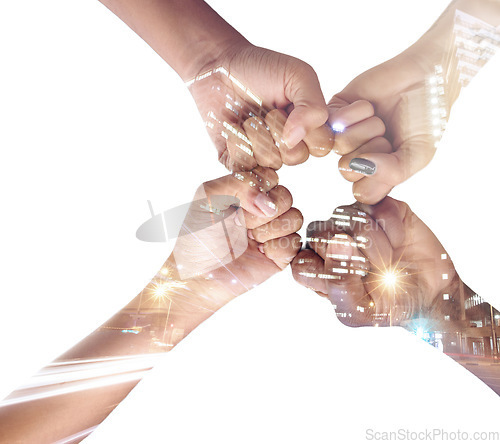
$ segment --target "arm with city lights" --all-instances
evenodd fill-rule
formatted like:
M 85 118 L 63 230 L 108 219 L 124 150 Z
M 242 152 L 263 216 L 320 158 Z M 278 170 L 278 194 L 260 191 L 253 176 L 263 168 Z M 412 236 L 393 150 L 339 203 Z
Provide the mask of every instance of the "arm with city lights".
M 500 2 L 496 0 L 454 0 L 437 21 L 416 43 L 394 58 L 363 73 L 350 82 L 342 91 L 332 97 L 329 103 L 329 123 L 344 130 L 336 136 L 335 149 L 342 156 L 339 162 L 339 169 L 344 178 L 353 183 L 353 194 L 358 201 L 372 205 L 384 198 L 393 187 L 403 182 L 426 166 L 433 157 L 450 115 L 450 110 L 462 90 L 495 53 L 500 44 Z M 385 124 L 386 132 L 383 138 L 377 138 L 359 147 L 351 142 L 367 131 L 373 131 L 382 126 L 375 116 Z M 372 104 L 373 108 L 358 105 L 360 100 L 365 100 Z
M 273 170 L 259 167 L 250 172 L 236 173 L 207 182 L 199 187 L 186 214 L 178 213 L 180 230 L 172 253 L 145 289 L 124 308 L 81 342 L 43 369 L 29 381 L 0 403 L 0 442 L 35 442 L 41 444 L 59 442 L 78 442 L 90 434 L 127 395 L 165 352 L 169 351 L 201 323 L 234 298 L 250 290 L 286 267 L 300 250 L 300 237 L 296 232 L 302 226 L 302 214 L 292 206 L 292 197 L 287 189 L 278 185 L 278 176 Z
M 338 319 L 344 324 L 351 327 L 370 326 L 400 326 L 427 341 L 464 365 L 474 362 L 498 363 L 499 341 L 496 328 L 500 322 L 499 312 L 464 284 L 456 272 L 452 262 L 444 248 L 428 227 L 414 214 L 406 203 L 387 197 L 379 203 L 372 206 L 358 203 L 337 208 L 328 221 L 313 222 L 308 227 L 307 238 L 308 248 L 300 252 L 292 263 L 292 271 L 296 281 L 330 300 L 334 306 Z M 492 379 L 484 381 L 500 395 L 500 388 Z
M 218 152 L 219 160 L 231 171 L 250 170 L 257 165 L 278 168 L 283 164 L 294 165 L 304 162 L 309 155 L 324 156 L 331 150 L 333 143 L 332 130 L 324 125 L 328 116 L 326 104 L 315 72 L 308 64 L 295 58 L 253 45 L 226 22 L 202 0 L 156 0 L 145 2 L 138 0 L 100 0 L 104 4 L 149 44 L 179 75 L 188 85 Z M 271 110 L 275 114 L 266 119 L 266 113 Z

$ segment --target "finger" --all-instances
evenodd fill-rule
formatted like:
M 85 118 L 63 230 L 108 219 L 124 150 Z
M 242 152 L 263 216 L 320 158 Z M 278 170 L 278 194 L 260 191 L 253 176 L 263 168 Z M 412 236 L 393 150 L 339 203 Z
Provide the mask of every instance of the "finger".
M 335 308 L 338 318 L 344 323 L 348 325 L 355 326 L 365 325 L 370 322 L 368 316 L 370 305 L 370 300 L 365 289 L 363 278 L 367 275 L 366 260 L 357 248 L 353 238 L 347 235 L 342 236 L 336 235 L 328 244 L 324 273 L 328 276 L 327 283 L 327 290 L 328 296 Z
M 243 127 L 248 137 L 252 144 L 254 158 L 259 165 L 272 168 L 276 170 L 282 167 L 282 162 L 280 153 L 264 121 L 257 117 L 251 117 L 243 122 Z
M 435 154 L 435 147 L 427 136 L 419 136 L 406 142 L 393 153 L 366 153 L 361 156 L 375 172 L 368 177 L 374 180 L 366 181 L 361 180 L 353 189 L 356 199 L 360 202 L 370 204 L 375 204 L 384 198 L 394 186 L 398 185 L 426 166 Z M 366 171 L 370 171 L 369 167 Z
M 271 239 L 274 239 L 292 234 L 300 229 L 303 223 L 303 218 L 301 212 L 295 208 L 291 208 L 290 210 L 267 223 L 256 228 L 251 231 L 250 237 L 260 243 L 263 243 Z
M 292 274 L 296 282 L 326 297 L 327 295 L 326 279 L 322 279 L 324 272 L 324 260 L 312 250 L 307 249 L 299 252 L 291 264 Z
M 403 288 L 408 285 L 408 276 L 404 277 L 406 272 L 413 276 L 417 269 L 424 273 L 432 288 L 441 288 L 445 282 L 443 282 L 443 275 L 447 275 L 451 280 L 455 273 L 453 264 L 442 245 L 432 232 L 413 212 L 409 206 L 404 202 L 388 197 L 375 206 L 363 205 L 377 222 L 384 227 L 384 231 L 393 249 L 393 270 L 398 277 L 398 287 Z M 430 295 L 431 299 L 435 295 Z
M 336 227 L 333 220 L 330 219 L 326 221 L 316 221 L 312 222 L 308 225 L 306 237 L 307 247 L 312 249 L 316 253 L 324 260 L 326 256 L 327 241 L 337 233 L 342 231 Z
M 365 100 L 359 100 L 349 104 L 347 101 L 341 99 L 337 96 L 333 96 L 328 105 L 329 114 L 328 123 L 337 132 L 341 133 L 348 127 L 365 120 L 375 115 L 375 111 L 371 103 Z
M 374 138 L 383 136 L 385 133 L 385 126 L 382 120 L 378 116 L 373 116 L 347 127 L 341 132 L 337 132 L 335 138 L 334 151 L 338 154 L 344 155 L 350 153 L 369 141 Z
M 219 72 L 196 81 L 189 86 L 201 114 L 204 119 L 207 130 L 215 144 L 219 155 L 219 160 L 232 171 L 250 170 L 257 164 L 251 151 L 251 144 L 249 144 L 242 126 L 243 122 L 252 115 L 259 116 L 263 110 L 256 104 L 241 95 L 240 89 L 225 75 Z
M 358 243 L 351 236 L 345 234 L 337 234 L 332 238 L 328 240 L 325 261 L 325 265 L 332 267 L 328 271 L 335 275 L 330 279 L 336 281 L 333 283 L 342 284 L 350 281 L 364 278 L 370 270 L 370 263 L 358 247 Z
M 296 233 L 292 234 L 275 239 L 271 239 L 267 241 L 258 248 L 279 267 L 283 269 L 292 261 L 300 250 L 301 246 L 301 237 Z
M 372 217 L 377 211 L 376 207 L 365 205 L 356 204 L 337 208 L 332 216 L 346 233 L 335 237 L 340 238 L 349 235 L 354 240 L 349 247 L 357 249 L 356 254 L 366 258 L 366 266 L 364 270 L 369 274 L 363 277 L 363 281 L 365 294 L 369 294 L 372 300 L 364 299 L 364 305 L 358 305 L 363 308 L 363 312 L 379 313 L 373 320 L 380 325 L 387 325 L 388 313 L 393 313 L 392 306 L 395 300 L 393 293 L 394 289 L 394 277 L 397 273 L 393 264 L 394 257 L 393 249 L 387 233 L 392 229 L 402 230 L 394 223 L 401 217 L 400 213 L 391 220 L 380 219 Z M 332 288 L 333 296 L 340 298 L 346 297 L 346 290 L 340 285 L 338 289 L 334 284 Z M 342 261 L 344 258 L 344 264 L 349 265 L 348 257 L 336 256 L 331 258 L 341 261 L 339 269 L 342 269 Z M 381 215 L 387 215 L 391 208 L 378 210 Z M 350 309 L 353 316 L 361 316 Z M 349 301 L 351 305 L 359 301 Z M 343 278 L 337 278 L 341 284 Z M 348 306 L 344 311 L 348 313 Z M 348 271 L 344 271 L 345 276 Z
M 334 134 L 332 129 L 327 125 L 323 125 L 318 128 L 310 132 L 305 136 L 303 140 L 306 145 L 308 149 L 310 154 L 315 157 L 323 157 L 327 155 L 333 148 L 334 144 Z
M 407 245 L 408 238 L 412 238 L 411 233 L 406 233 L 406 231 L 413 231 L 413 224 L 421 221 L 416 216 L 408 205 L 404 202 L 388 197 L 387 197 L 375 205 L 355 205 L 360 209 L 368 214 L 376 221 L 379 226 L 383 227 L 385 233 L 393 249 L 400 248 Z M 428 230 L 422 230 L 427 232 Z
M 301 63 L 297 66 L 292 66 L 285 76 L 285 95 L 293 104 L 294 108 L 289 115 L 284 128 L 283 136 L 288 147 L 292 148 L 299 144 L 307 134 L 325 124 L 328 118 L 328 111 L 326 105 L 317 76 L 314 70 L 308 65 Z
M 275 171 L 268 169 L 258 169 L 257 173 L 251 172 L 240 172 L 229 175 L 207 182 L 203 184 L 202 191 L 205 196 L 218 195 L 229 195 L 238 198 L 242 207 L 253 214 L 264 217 L 274 217 L 277 213 L 277 203 L 265 192 L 269 187 L 278 180 Z M 262 178 L 258 173 L 264 176 Z
M 231 125 L 227 123 L 226 128 L 227 131 L 222 134 L 227 138 L 226 143 L 232 169 L 232 171 L 247 171 L 251 170 L 257 166 L 257 162 L 254 156 L 251 142 L 241 128 L 235 125 Z
M 276 217 L 281 215 L 288 211 L 292 207 L 293 201 L 292 194 L 284 187 L 279 185 L 269 191 L 268 196 L 277 204 L 277 212 L 274 216 L 270 217 L 260 215 L 259 216 L 243 210 L 244 220 L 242 221 L 249 230 L 256 228 L 269 222 Z
M 265 117 L 265 121 L 269 128 L 273 139 L 280 153 L 282 161 L 286 165 L 296 165 L 305 162 L 309 155 L 309 150 L 304 142 L 297 143 L 293 148 L 289 149 L 286 144 L 283 138 L 283 132 L 286 119 L 286 115 L 282 110 L 274 109 L 269 112 Z
M 392 254 L 393 250 L 385 232 L 383 222 L 379 223 L 364 211 L 360 210 L 356 205 L 343 206 L 336 208 L 332 216 L 337 228 L 342 230 L 346 234 L 353 238 L 356 243 L 354 247 L 360 250 L 370 263 L 370 268 L 373 272 L 377 272 L 381 275 L 390 268 L 392 261 Z
M 359 202 L 370 204 L 375 204 L 388 195 L 393 188 L 393 186 L 368 177 L 360 180 L 354 183 L 352 189 L 354 198 Z
M 260 191 L 266 192 L 266 193 L 270 191 L 278 185 L 279 178 L 275 170 L 271 168 L 261 167 L 263 166 L 258 166 L 251 171 L 247 172 L 236 172 L 232 174 L 234 178 L 248 185 L 249 187 L 256 188 Z
M 387 154 L 392 153 L 392 146 L 388 140 L 382 137 L 376 137 L 352 152 L 339 158 L 339 170 L 343 177 L 348 181 L 355 182 L 369 176 L 374 176 L 377 172 L 376 166 L 372 165 L 364 160 L 369 160 L 366 155 L 374 153 L 383 153 Z

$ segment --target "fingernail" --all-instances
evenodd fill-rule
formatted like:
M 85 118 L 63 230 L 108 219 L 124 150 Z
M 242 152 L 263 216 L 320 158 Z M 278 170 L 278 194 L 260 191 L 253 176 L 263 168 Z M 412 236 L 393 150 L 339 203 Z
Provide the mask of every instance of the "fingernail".
M 349 167 L 355 172 L 366 175 L 373 175 L 376 171 L 376 164 L 368 159 L 360 158 L 354 158 L 349 162 Z
M 299 126 L 296 126 L 290 130 L 286 136 L 284 136 L 285 142 L 288 148 L 291 149 L 295 147 L 299 142 L 303 140 L 306 135 L 306 133 L 305 129 Z
M 255 240 L 255 238 L 252 232 L 252 230 L 248 230 L 247 233 L 247 235 L 250 239 Z
M 258 249 L 263 255 L 264 253 L 264 246 L 263 244 L 259 244 Z
M 263 193 L 259 193 L 254 202 L 257 207 L 263 212 L 265 216 L 269 217 L 274 216 L 277 212 L 277 207 L 276 203 L 274 203 L 270 197 Z

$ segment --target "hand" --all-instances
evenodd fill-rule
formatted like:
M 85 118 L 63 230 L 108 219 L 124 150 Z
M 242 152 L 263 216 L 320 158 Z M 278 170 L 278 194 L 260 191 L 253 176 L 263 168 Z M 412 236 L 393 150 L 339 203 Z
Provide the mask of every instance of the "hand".
M 292 57 L 254 46 L 245 41 L 236 41 L 216 59 L 201 69 L 189 87 L 219 154 L 219 160 L 231 171 L 249 171 L 257 165 L 279 169 L 283 164 L 294 165 L 305 162 L 310 154 L 318 157 L 325 156 L 333 147 L 333 132 L 326 124 L 328 113 L 316 74 L 309 65 Z
M 500 21 L 500 7 L 498 2 L 487 0 L 454 0 L 429 30 L 413 45 L 396 57 L 361 74 L 329 101 L 329 122 L 335 127 L 345 128 L 336 138 L 336 151 L 343 156 L 339 162 L 339 168 L 343 176 L 353 183 L 353 194 L 360 203 L 375 204 L 385 197 L 393 187 L 401 183 L 426 166 L 434 156 L 436 145 L 444 131 L 451 107 L 461 91 L 492 56 L 498 40 L 496 27 Z
M 436 128 L 431 124 L 436 117 L 429 105 L 433 86 L 426 83 L 434 73 L 434 66 L 427 60 L 420 60 L 408 53 L 404 53 L 399 56 L 365 72 L 353 80 L 344 90 L 332 97 L 328 105 L 330 114 L 329 121 L 332 125 L 346 127 L 343 132 L 336 135 L 335 150 L 342 156 L 339 162 L 339 169 L 344 178 L 353 182 L 353 194 L 358 201 L 369 204 L 375 204 L 385 197 L 393 187 L 401 183 L 426 166 L 435 154 L 435 142 L 442 132 L 436 133 Z M 437 107 L 439 131 L 447 113 Z
M 440 243 L 430 230 L 411 210 L 406 203 L 387 197 L 377 205 L 371 206 L 358 204 L 340 207 L 335 210 L 330 220 L 311 223 L 308 228 L 307 239 L 310 249 L 301 251 L 292 263 L 292 273 L 298 282 L 329 298 L 336 308 L 337 315 L 342 322 L 351 326 L 374 325 L 410 325 L 412 320 L 418 318 L 430 318 L 437 322 L 444 319 L 443 314 L 456 307 L 452 302 L 452 295 L 445 301 L 442 294 L 453 295 L 452 287 L 457 281 L 454 266 Z
M 184 221 L 171 257 L 167 262 L 169 270 L 178 270 L 170 276 L 186 282 L 193 293 L 204 294 L 204 304 L 212 309 L 217 309 L 230 299 L 256 286 L 286 267 L 300 250 L 300 236 L 296 233 L 301 227 L 303 220 L 300 211 L 292 207 L 292 197 L 286 188 L 278 185 L 278 176 L 272 169 L 258 167 L 251 172 L 239 172 L 204 183 L 198 190 Z M 194 291 L 195 286 L 207 287 L 207 279 L 213 288 Z

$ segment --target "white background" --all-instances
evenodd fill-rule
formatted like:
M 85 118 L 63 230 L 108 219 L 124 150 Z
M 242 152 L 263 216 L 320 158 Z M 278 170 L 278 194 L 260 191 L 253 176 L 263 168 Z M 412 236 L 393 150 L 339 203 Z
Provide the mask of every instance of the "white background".
M 0 398 L 94 329 L 135 296 L 145 286 L 169 253 L 164 247 L 135 240 L 135 229 L 149 217 L 148 198 L 158 212 L 189 201 L 199 183 L 224 174 L 187 90 L 173 71 L 137 36 L 95 0 L 38 2 L 3 2 L 0 7 L 0 195 Z M 350 329 L 338 324 L 330 304 L 294 283 L 289 269 L 225 307 L 182 342 L 87 441 L 94 443 L 170 442 L 179 443 L 302 443 L 363 442 L 367 427 L 380 431 L 400 428 L 498 431 L 499 398 L 479 380 L 435 350 L 399 329 Z M 500 307 L 495 278 L 498 246 L 498 186 L 495 179 L 498 161 L 498 116 L 500 63 L 498 57 L 488 65 L 458 101 L 441 149 L 431 165 L 392 194 L 407 201 L 443 242 L 467 284 Z M 213 0 L 212 6 L 253 43 L 302 58 L 316 69 L 327 99 L 356 75 L 405 49 L 428 28 L 448 2 L 440 0 L 363 0 L 314 2 Z M 288 187 L 307 222 L 328 218 L 333 207 L 351 202 L 350 185 L 337 174 L 335 154 L 326 158 L 309 160 L 305 165 L 280 170 L 280 182 Z

